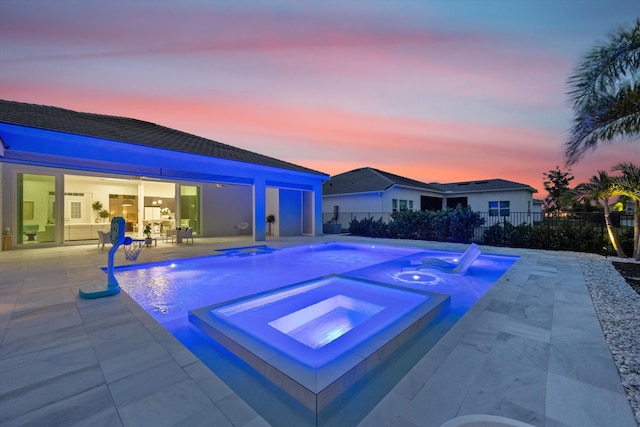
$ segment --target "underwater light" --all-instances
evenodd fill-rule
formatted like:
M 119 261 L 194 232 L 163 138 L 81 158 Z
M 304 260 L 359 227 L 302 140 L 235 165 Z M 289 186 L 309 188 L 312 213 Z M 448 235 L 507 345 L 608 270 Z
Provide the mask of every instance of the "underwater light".
M 418 270 L 413 271 L 406 271 L 398 272 L 393 274 L 389 274 L 390 277 L 396 280 L 403 282 L 412 284 L 427 285 L 435 285 L 443 282 L 446 280 L 444 278 L 432 273 L 428 273 Z

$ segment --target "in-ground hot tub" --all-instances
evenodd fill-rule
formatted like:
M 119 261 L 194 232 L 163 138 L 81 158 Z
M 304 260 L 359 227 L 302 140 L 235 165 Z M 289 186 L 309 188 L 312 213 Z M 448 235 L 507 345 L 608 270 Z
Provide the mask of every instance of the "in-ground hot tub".
M 331 275 L 190 311 L 189 320 L 204 332 L 317 414 L 383 361 L 416 332 L 449 306 L 451 297 L 431 292 L 401 287 L 339 275 Z

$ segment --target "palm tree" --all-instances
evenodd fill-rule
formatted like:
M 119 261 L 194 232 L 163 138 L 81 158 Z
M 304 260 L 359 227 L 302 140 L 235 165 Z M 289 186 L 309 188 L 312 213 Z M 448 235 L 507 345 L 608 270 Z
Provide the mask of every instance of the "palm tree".
M 635 138 L 640 136 L 640 19 L 637 19 L 631 28 L 621 28 L 610 35 L 608 43 L 593 48 L 585 57 L 569 78 L 568 83 L 570 88 L 568 96 L 575 114 L 573 127 L 570 132 L 569 138 L 565 145 L 565 153 L 568 165 L 573 164 L 583 156 L 585 152 L 596 147 L 599 141 L 609 142 L 619 137 Z
M 589 183 L 583 183 L 578 185 L 574 191 L 578 199 L 583 199 L 587 197 L 592 197 L 598 199 L 604 207 L 604 218 L 608 236 L 616 252 L 619 257 L 626 258 L 626 255 L 622 249 L 618 240 L 617 234 L 614 232 L 614 228 L 610 216 L 610 211 L 609 202 L 610 198 L 620 194 L 618 189 L 609 175 L 604 171 L 598 171 L 598 174 L 592 177 Z
M 634 243 L 633 256 L 636 260 L 640 260 L 640 168 L 631 163 L 624 162 L 615 166 L 612 170 L 622 172 L 622 176 L 613 178 L 614 182 L 618 187 L 618 191 L 622 194 L 628 197 L 634 201 Z

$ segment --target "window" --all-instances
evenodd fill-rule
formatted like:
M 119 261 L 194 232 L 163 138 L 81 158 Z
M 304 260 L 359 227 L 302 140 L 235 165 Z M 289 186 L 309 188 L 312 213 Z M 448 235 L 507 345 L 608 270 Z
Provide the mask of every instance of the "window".
M 82 203 L 80 202 L 71 202 L 70 205 L 70 218 L 74 219 L 78 219 L 82 218 Z
M 489 201 L 489 216 L 500 216 L 504 217 L 510 215 L 510 201 Z
M 413 200 L 409 200 L 408 202 L 408 206 L 409 210 L 413 210 Z
M 400 200 L 399 207 L 401 212 L 403 211 L 407 211 L 407 200 Z
M 397 212 L 397 209 L 398 203 L 397 199 L 392 199 L 392 212 Z

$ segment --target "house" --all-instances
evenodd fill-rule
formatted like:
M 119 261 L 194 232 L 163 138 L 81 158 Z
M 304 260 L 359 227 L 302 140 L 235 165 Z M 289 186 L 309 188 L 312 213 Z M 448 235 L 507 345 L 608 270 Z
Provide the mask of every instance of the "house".
M 0 226 L 4 233 L 12 233 L 15 245 L 57 244 L 98 238 L 97 230 L 106 230 L 111 217 L 120 216 L 125 218 L 128 233 L 139 235 L 145 225 L 153 225 L 154 232 L 159 233 L 168 228 L 189 227 L 199 236 L 226 236 L 244 233 L 259 241 L 266 239 L 266 216 L 273 215 L 277 218 L 270 233 L 281 236 L 322 235 L 322 183 L 329 178 L 326 174 L 293 164 L 159 125 L 131 118 L 84 113 L 55 107 L 0 100 L 0 174 L 3 184 L 0 188 Z
M 528 185 L 500 179 L 458 182 L 445 184 L 435 183 L 425 183 L 368 167 L 364 167 L 334 176 L 323 184 L 323 223 L 340 223 L 344 229 L 354 217 L 360 219 L 366 217 L 382 218 L 386 223 L 393 212 L 408 210 L 439 210 L 449 207 L 453 208 L 460 204 L 486 214 L 486 225 L 502 220 L 518 223 L 539 220 L 541 215 L 541 204 L 533 199 L 532 195 L 538 191 Z

